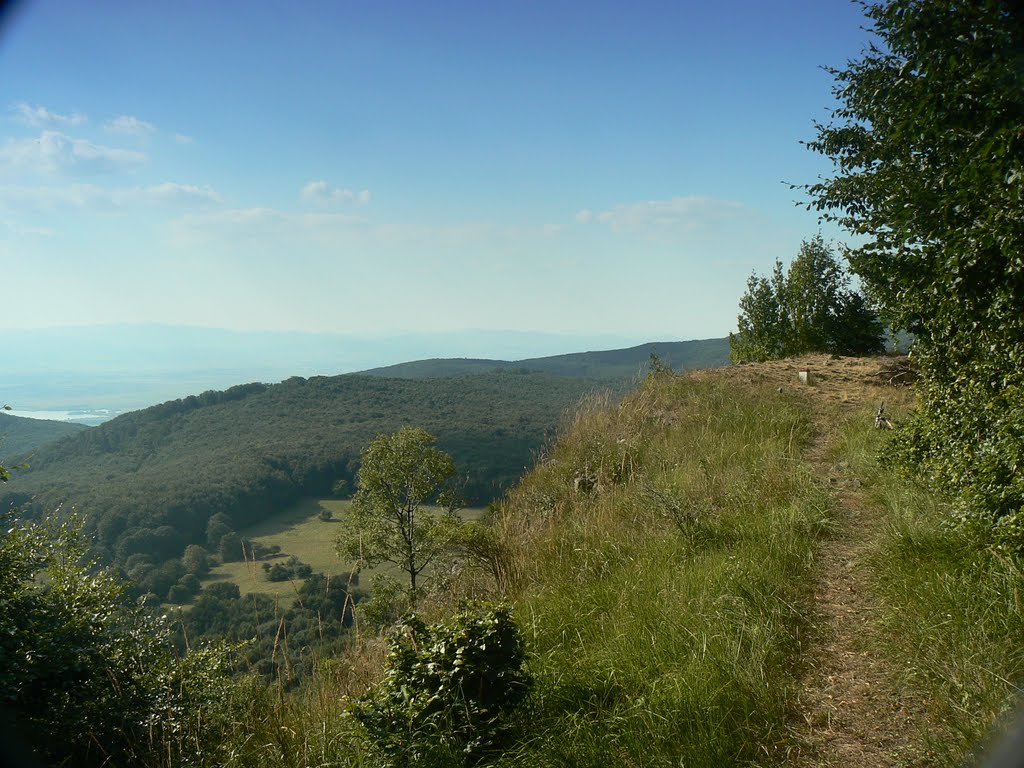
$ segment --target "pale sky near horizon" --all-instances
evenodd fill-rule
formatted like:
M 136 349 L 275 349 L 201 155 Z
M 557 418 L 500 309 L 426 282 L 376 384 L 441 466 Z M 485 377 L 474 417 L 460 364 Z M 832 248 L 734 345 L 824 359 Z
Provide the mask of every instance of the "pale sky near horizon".
M 783 182 L 808 183 L 830 167 L 800 145 L 827 116 L 832 80 L 820 65 L 841 66 L 868 42 L 858 6 L 846 0 L 723 0 L 719 2 L 387 2 L 162 2 L 27 0 L 8 13 L 0 30 L 0 329 L 103 323 L 181 323 L 222 328 L 362 333 L 493 329 L 685 339 L 723 336 L 735 327 L 737 304 L 751 270 L 766 272 L 777 257 L 787 262 L 815 232 L 842 239 L 796 203 L 802 196 Z

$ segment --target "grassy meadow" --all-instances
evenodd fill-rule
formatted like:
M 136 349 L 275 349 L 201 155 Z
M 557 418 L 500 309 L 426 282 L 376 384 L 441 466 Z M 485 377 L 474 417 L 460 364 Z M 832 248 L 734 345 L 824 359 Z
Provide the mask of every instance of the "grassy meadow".
M 269 547 L 276 545 L 282 549 L 279 553 L 263 559 L 222 563 L 213 568 L 203 582 L 203 586 L 220 581 L 228 581 L 237 584 L 243 595 L 255 592 L 267 594 L 278 599 L 283 608 L 287 608 L 295 598 L 299 582 L 292 580 L 274 582 L 267 579 L 261 564 L 283 562 L 292 556 L 311 566 L 314 572 L 345 579 L 352 573 L 352 564 L 339 559 L 334 546 L 337 527 L 341 525 L 350 501 L 338 499 L 305 499 L 271 518 L 247 527 L 239 532 L 242 538 Z M 477 520 L 484 510 L 477 508 L 466 508 L 459 513 L 464 520 Z M 330 520 L 321 520 L 321 511 L 326 509 L 332 516 Z M 360 576 L 367 579 L 376 569 L 364 569 Z M 386 564 L 379 568 L 390 573 L 390 567 Z

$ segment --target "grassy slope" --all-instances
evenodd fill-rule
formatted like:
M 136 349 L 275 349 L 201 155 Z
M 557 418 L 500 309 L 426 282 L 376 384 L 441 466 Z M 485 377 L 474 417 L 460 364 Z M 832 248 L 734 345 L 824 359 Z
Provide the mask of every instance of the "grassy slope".
M 584 409 L 548 455 L 502 503 L 487 575 L 473 575 L 465 590 L 513 600 L 539 682 L 522 739 L 501 764 L 537 766 L 788 765 L 798 746 L 795 726 L 803 716 L 796 695 L 807 643 L 815 642 L 813 597 L 814 555 L 838 524 L 828 482 L 808 462 L 813 410 L 796 388 L 752 365 L 739 376 L 655 377 L 619 406 L 599 403 Z M 828 427 L 836 433 L 829 460 L 846 467 L 881 513 L 863 568 L 879 607 L 862 641 L 889 664 L 893 686 L 907 685 L 921 695 L 928 708 L 914 727 L 935 741 L 917 765 L 955 764 L 1006 709 L 1024 676 L 1024 624 L 1019 597 L 1024 586 L 1018 566 L 983 549 L 981 541 L 942 525 L 949 512 L 941 500 L 898 476 L 874 458 L 885 436 L 870 427 L 875 404 L 836 391 Z M 356 654 L 325 666 L 308 686 L 291 696 L 248 694 L 227 746 L 236 765 L 378 765 L 351 720 L 343 717 L 337 701 L 358 692 L 381 659 L 379 642 L 364 639 Z
M 959 766 L 988 738 L 993 727 L 1006 724 L 1017 700 L 1024 694 L 1024 569 L 1020 560 L 988 549 L 984 534 L 949 527 L 952 509 L 945 500 L 896 472 L 879 458 L 884 435 L 870 428 L 867 417 L 845 423 L 837 449 L 837 461 L 846 461 L 865 484 L 871 501 L 884 519 L 866 559 L 868 577 L 881 609 L 870 642 L 873 650 L 889 660 L 896 671 L 894 685 L 910 690 L 926 702 L 928 719 L 913 725 L 932 765 Z
M 584 411 L 548 461 L 534 471 L 507 500 L 500 524 L 508 559 L 507 588 L 526 630 L 540 682 L 530 738 L 506 764 L 569 765 L 719 766 L 782 760 L 794 693 L 794 671 L 808 614 L 809 570 L 814 543 L 831 518 L 829 498 L 800 457 L 811 424 L 797 402 L 770 389 L 738 391 L 721 382 L 659 377 L 642 386 L 622 407 Z
M 88 429 L 84 425 L 12 416 L 4 413 L 0 413 L 0 462 L 27 454 L 64 437 Z
M 657 354 L 664 364 L 679 370 L 716 367 L 729 364 L 728 340 L 724 338 L 678 342 L 656 342 L 625 349 L 577 353 L 516 361 L 459 358 L 421 360 L 365 371 L 366 375 L 400 378 L 429 378 L 449 376 L 460 376 L 505 369 L 536 370 L 563 376 L 584 377 L 599 380 L 612 380 L 633 379 L 646 371 L 652 353 Z

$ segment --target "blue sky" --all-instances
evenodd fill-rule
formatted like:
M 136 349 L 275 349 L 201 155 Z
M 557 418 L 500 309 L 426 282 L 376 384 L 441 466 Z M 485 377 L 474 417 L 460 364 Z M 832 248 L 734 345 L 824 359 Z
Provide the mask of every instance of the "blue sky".
M 29 0 L 8 14 L 0 31 L 0 246 L 4 307 L 0 329 L 107 323 L 179 323 L 234 329 L 331 331 L 358 334 L 474 328 L 615 336 L 640 340 L 722 336 L 734 328 L 737 302 L 750 272 L 790 258 L 820 226 L 783 181 L 809 182 L 829 167 L 801 146 L 831 104 L 831 78 L 818 66 L 844 64 L 868 41 L 857 6 L 845 0 L 670 2 L 160 2 Z

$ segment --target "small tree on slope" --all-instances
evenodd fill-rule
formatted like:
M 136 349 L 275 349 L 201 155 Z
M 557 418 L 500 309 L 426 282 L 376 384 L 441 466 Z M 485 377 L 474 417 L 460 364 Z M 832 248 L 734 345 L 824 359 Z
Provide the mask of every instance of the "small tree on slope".
M 434 446 L 435 438 L 422 428 L 406 427 L 393 434 L 378 436 L 363 453 L 357 480 L 357 490 L 337 541 L 338 554 L 371 566 L 384 562 L 392 563 L 403 571 L 408 578 L 408 599 L 414 604 L 420 590 L 422 573 L 450 553 L 460 528 L 460 521 L 455 514 L 456 499 L 452 485 L 456 472 L 450 456 Z M 441 506 L 443 511 L 427 509 L 429 505 Z

